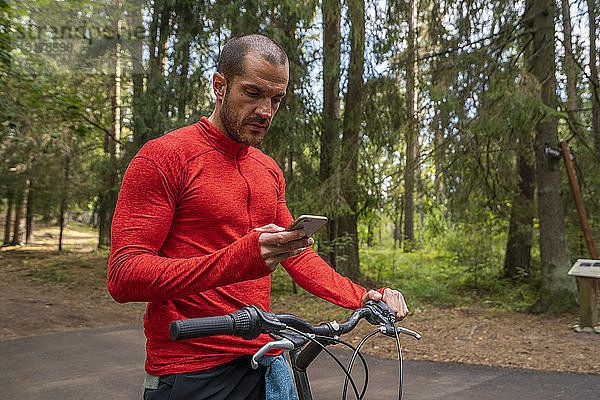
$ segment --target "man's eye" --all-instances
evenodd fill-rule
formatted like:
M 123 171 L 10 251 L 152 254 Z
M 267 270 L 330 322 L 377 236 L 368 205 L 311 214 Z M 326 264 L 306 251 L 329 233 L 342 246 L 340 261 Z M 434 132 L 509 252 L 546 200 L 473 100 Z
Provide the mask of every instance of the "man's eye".
M 251 97 L 257 97 L 258 95 L 258 93 L 249 91 L 246 93 Z

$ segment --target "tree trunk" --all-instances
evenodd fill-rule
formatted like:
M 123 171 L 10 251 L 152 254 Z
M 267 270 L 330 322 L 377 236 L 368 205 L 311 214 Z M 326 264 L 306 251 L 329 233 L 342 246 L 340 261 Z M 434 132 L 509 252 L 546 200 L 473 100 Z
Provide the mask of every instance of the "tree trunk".
M 323 130 L 321 138 L 320 173 L 321 181 L 325 181 L 333 175 L 334 163 L 333 158 L 337 151 L 337 138 L 340 131 L 340 102 L 339 95 L 340 73 L 340 45 L 341 35 L 340 31 L 341 15 L 341 6 L 339 0 L 323 0 L 323 7 L 323 100 Z
M 344 275 L 355 278 L 361 276 L 359 256 L 357 227 L 358 207 L 358 175 L 361 125 L 362 117 L 362 106 L 364 87 L 363 75 L 364 69 L 365 26 L 364 5 L 364 0 L 349 0 L 348 9 L 350 21 L 350 56 L 348 76 L 348 86 L 345 98 L 345 107 L 343 124 L 342 157 L 341 191 L 346 204 L 343 212 L 338 219 L 338 236 L 347 238 L 343 245 L 336 246 L 336 262 L 339 272 Z
M 10 245 L 11 233 L 11 226 L 14 200 L 14 196 L 12 192 L 8 192 L 7 197 L 7 207 L 5 217 L 5 224 L 3 244 L 6 245 Z
M 152 138 L 159 137 L 165 130 L 166 125 L 165 122 L 166 111 L 164 109 L 164 93 L 165 91 L 164 72 L 166 68 L 166 54 L 165 49 L 170 32 L 169 30 L 172 11 L 170 7 L 170 3 L 166 1 L 157 1 L 153 9 L 152 19 L 150 23 L 150 38 L 149 73 L 144 100 L 143 114 L 144 116 L 144 135 L 139 139 L 138 143 L 139 147 Z
M 445 202 L 445 198 L 443 180 L 443 163 L 445 151 L 447 147 L 444 144 L 444 127 L 449 126 L 447 107 L 441 99 L 433 102 L 433 106 L 434 114 L 432 120 L 433 142 L 434 182 L 434 193 L 437 204 L 443 205 Z M 440 49 L 446 45 L 442 41 L 444 30 L 443 21 L 444 17 L 440 8 L 442 5 L 436 2 L 432 6 L 429 21 L 427 40 L 431 43 L 430 46 Z M 437 72 L 443 70 L 444 64 L 444 60 L 437 57 L 432 60 L 431 86 L 434 88 L 444 85 L 443 75 Z
M 597 35 L 596 16 L 597 10 L 595 0 L 587 0 L 588 10 L 588 18 L 590 43 L 589 52 L 589 63 L 592 91 L 592 130 L 597 158 L 600 160 L 600 91 L 597 64 L 597 49 L 596 45 Z
M 173 24 L 173 7 L 175 2 L 165 1 L 161 14 L 161 18 L 159 36 L 159 41 L 157 49 L 157 61 L 159 68 L 159 79 L 153 82 L 159 86 L 154 88 L 160 93 L 157 112 L 155 118 L 158 119 L 160 131 L 155 133 L 157 137 L 163 134 L 165 130 L 168 130 L 170 126 L 170 120 L 169 116 L 171 112 L 170 107 L 170 94 L 167 94 L 171 88 L 172 82 L 166 78 L 168 74 L 168 58 L 169 38 L 171 35 Z
M 434 106 L 435 108 L 433 120 L 433 135 L 434 133 L 433 144 L 434 148 L 433 153 L 434 169 L 435 173 L 434 178 L 434 192 L 436 199 L 440 204 L 444 202 L 442 179 L 441 173 L 442 167 L 443 137 L 443 133 L 441 125 L 441 118 L 439 115 L 442 111 L 439 102 L 436 102 Z
M 112 137 L 105 135 L 105 153 L 108 157 L 108 161 L 104 175 L 104 183 L 102 192 L 100 195 L 99 219 L 98 248 L 110 247 L 110 229 L 113 215 L 118 195 L 118 160 L 120 152 L 119 143 L 121 132 L 120 118 L 121 102 L 120 98 L 121 84 L 121 61 L 120 53 L 121 47 L 118 41 L 115 50 L 115 70 L 109 91 L 111 96 L 112 108 Z M 117 23 L 117 31 L 120 32 L 120 19 Z
M 540 299 L 532 311 L 559 311 L 567 305 L 571 306 L 575 298 L 575 281 L 566 274 L 571 266 L 565 231 L 563 205 L 561 194 L 561 160 L 547 155 L 546 148 L 558 149 L 558 139 L 557 118 L 552 115 L 545 115 L 536 126 L 535 148 L 536 160 L 536 175 L 540 240 L 540 252 L 542 280 L 542 291 Z M 555 67 L 554 18 L 554 4 L 552 0 L 527 0 L 527 24 L 533 36 L 531 51 L 528 58 L 530 71 L 541 84 L 541 98 L 544 104 L 552 110 L 557 108 Z
M 59 232 L 58 251 L 62 251 L 63 238 L 64 228 L 66 224 L 66 216 L 68 200 L 69 193 L 70 177 L 71 160 L 71 156 L 68 152 L 65 157 L 65 161 L 63 173 L 63 183 L 61 195 L 61 201 L 59 215 Z
M 25 232 L 26 230 L 25 239 L 25 244 L 32 244 L 34 239 L 33 231 L 34 229 L 34 223 L 33 219 L 34 209 L 34 193 L 33 182 L 30 180 L 28 180 L 27 188 L 26 207 L 26 217 Z
M 133 86 L 132 107 L 133 129 L 133 137 L 135 148 L 134 152 L 140 149 L 146 140 L 146 129 L 144 121 L 144 110 L 143 105 L 144 87 L 144 75 L 139 73 L 132 73 Z
M 160 14 L 159 37 L 159 41 L 157 44 L 157 55 L 155 61 L 157 67 L 157 71 L 162 76 L 166 76 L 167 68 L 167 61 L 168 40 L 170 33 L 172 14 L 172 6 L 169 1 L 164 1 L 161 10 Z
M 13 222 L 13 234 L 11 244 L 13 246 L 21 245 L 23 242 L 23 232 L 22 227 L 24 198 L 23 191 L 20 187 L 17 192 L 14 205 L 15 209 L 15 218 Z
M 417 9 L 417 4 L 416 0 L 409 0 L 409 7 L 408 31 L 407 46 L 407 79 L 406 83 L 407 97 L 407 119 L 406 142 L 406 160 L 404 182 L 404 251 L 411 251 L 414 245 L 414 214 L 415 208 L 414 199 L 416 164 L 417 135 L 416 106 L 416 63 Z
M 145 109 L 146 98 L 145 97 L 144 79 L 146 72 L 142 63 L 143 55 L 143 45 L 141 40 L 136 40 L 131 49 L 132 79 L 133 93 L 132 100 L 133 136 L 134 147 L 133 152 L 137 152 L 149 138 L 148 127 L 146 123 L 146 113 L 149 111 Z M 132 21 L 131 26 L 143 26 L 143 21 L 140 8 L 133 7 L 131 18 Z M 150 34 L 157 32 L 153 29 L 155 25 L 151 23 Z M 152 45 L 153 41 L 151 40 L 150 49 L 153 49 Z
M 519 183 L 518 190 L 514 197 L 511 210 L 504 265 L 504 276 L 511 280 L 516 280 L 520 277 L 525 277 L 529 276 L 530 269 L 532 238 L 533 240 L 533 219 L 535 211 L 534 203 L 535 185 L 534 187 L 535 175 L 535 170 L 533 162 L 533 154 L 529 151 L 530 147 L 525 144 L 523 140 L 519 140 L 519 153 L 517 157 L 517 173 L 519 177 Z M 526 144 L 530 144 L 529 140 Z
M 120 154 L 121 123 L 121 45 L 120 40 L 117 40 L 115 50 L 115 59 L 114 82 L 112 100 L 112 131 L 114 140 L 110 140 L 111 145 L 114 149 L 110 148 L 110 153 L 118 158 Z M 121 37 L 121 21 L 119 17 L 117 21 L 117 37 Z
M 112 138 L 105 135 L 105 152 L 108 156 L 109 161 L 104 176 L 103 192 L 100 197 L 103 204 L 100 208 L 99 219 L 99 234 L 98 247 L 110 247 L 110 230 L 112 218 L 118 195 L 118 161 L 121 152 L 119 143 L 121 135 L 121 44 L 118 40 L 115 49 L 115 68 L 110 90 L 112 107 Z M 117 32 L 120 37 L 121 31 L 121 19 L 117 19 Z
M 178 124 L 183 125 L 186 121 L 186 104 L 189 99 L 190 92 L 188 84 L 189 80 L 188 76 L 190 63 L 190 46 L 194 39 L 197 24 L 194 20 L 194 12 L 192 3 L 180 1 L 175 4 L 178 24 L 177 33 L 181 42 L 181 46 L 176 57 L 176 64 L 182 68 L 178 78 L 178 97 L 177 112 Z
M 323 0 L 322 8 L 323 20 L 323 125 L 320 143 L 320 171 L 319 176 L 327 197 L 337 199 L 337 185 L 335 173 L 335 157 L 338 153 L 338 136 L 340 132 L 340 110 L 339 87 L 340 81 L 341 7 L 340 0 Z M 330 249 L 320 252 L 322 256 L 332 267 L 336 268 L 336 260 L 332 247 L 337 234 L 335 213 L 329 213 L 329 221 L 327 225 L 329 242 L 323 248 Z
M 564 70 L 567 80 L 566 86 L 567 96 L 567 105 L 566 109 L 569 120 L 570 129 L 573 135 L 581 137 L 581 125 L 577 113 L 578 105 L 577 86 L 577 75 L 576 71 L 572 45 L 572 31 L 570 9 L 569 4 L 569 0 L 561 0 L 563 19 L 564 49 L 565 49 Z
M 118 195 L 118 171 L 117 160 L 114 146 L 109 146 L 109 151 L 113 152 L 108 154 L 106 166 L 103 178 L 103 189 L 99 196 L 98 219 L 99 232 L 98 233 L 98 247 L 103 248 L 110 247 L 110 239 L 112 219 Z

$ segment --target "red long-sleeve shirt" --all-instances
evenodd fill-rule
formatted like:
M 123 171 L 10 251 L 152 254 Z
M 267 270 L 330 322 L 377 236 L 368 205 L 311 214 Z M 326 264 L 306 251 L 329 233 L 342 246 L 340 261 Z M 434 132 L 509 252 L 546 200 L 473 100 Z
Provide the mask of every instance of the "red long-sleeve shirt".
M 219 131 L 204 117 L 197 123 L 171 132 L 146 144 L 133 159 L 125 173 L 112 225 L 112 240 L 107 279 L 109 292 L 118 302 L 139 301 L 148 302 L 144 324 L 147 341 L 146 371 L 154 375 L 185 372 L 209 368 L 231 360 L 242 354 L 252 354 L 270 339 L 264 335 L 251 341 L 229 336 L 223 336 L 174 342 L 169 338 L 168 325 L 174 320 L 227 314 L 253 303 L 265 310 L 270 310 L 270 271 L 261 256 L 258 239 L 261 232 L 252 230 L 272 223 L 285 227 L 293 221 L 285 201 L 285 184 L 282 172 L 273 160 L 258 149 L 236 142 Z M 296 282 L 311 293 L 346 308 L 358 308 L 365 289 L 338 274 L 310 248 L 301 254 L 284 261 L 282 265 Z

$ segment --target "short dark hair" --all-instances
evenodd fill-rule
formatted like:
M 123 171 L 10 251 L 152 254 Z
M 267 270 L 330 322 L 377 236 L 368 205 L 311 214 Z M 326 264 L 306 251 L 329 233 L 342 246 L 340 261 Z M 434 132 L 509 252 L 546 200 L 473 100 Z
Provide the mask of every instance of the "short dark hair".
M 253 51 L 258 53 L 267 61 L 273 64 L 285 65 L 288 61 L 287 54 L 278 44 L 268 37 L 260 34 L 250 34 L 248 35 L 238 36 L 231 39 L 226 43 L 221 52 L 217 66 L 217 71 L 221 74 L 229 81 L 235 77 L 244 74 L 244 58 L 249 52 Z

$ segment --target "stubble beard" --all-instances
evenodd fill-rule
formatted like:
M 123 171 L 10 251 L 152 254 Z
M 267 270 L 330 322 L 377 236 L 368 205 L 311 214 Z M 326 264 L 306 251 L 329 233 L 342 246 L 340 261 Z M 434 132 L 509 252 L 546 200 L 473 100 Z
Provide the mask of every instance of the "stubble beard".
M 227 135 L 237 141 L 246 145 L 259 146 L 265 136 L 257 136 L 245 133 L 241 130 L 247 123 L 256 122 L 265 125 L 266 121 L 258 116 L 244 119 L 240 122 L 229 100 L 229 91 L 226 91 L 220 113 L 220 118 Z

